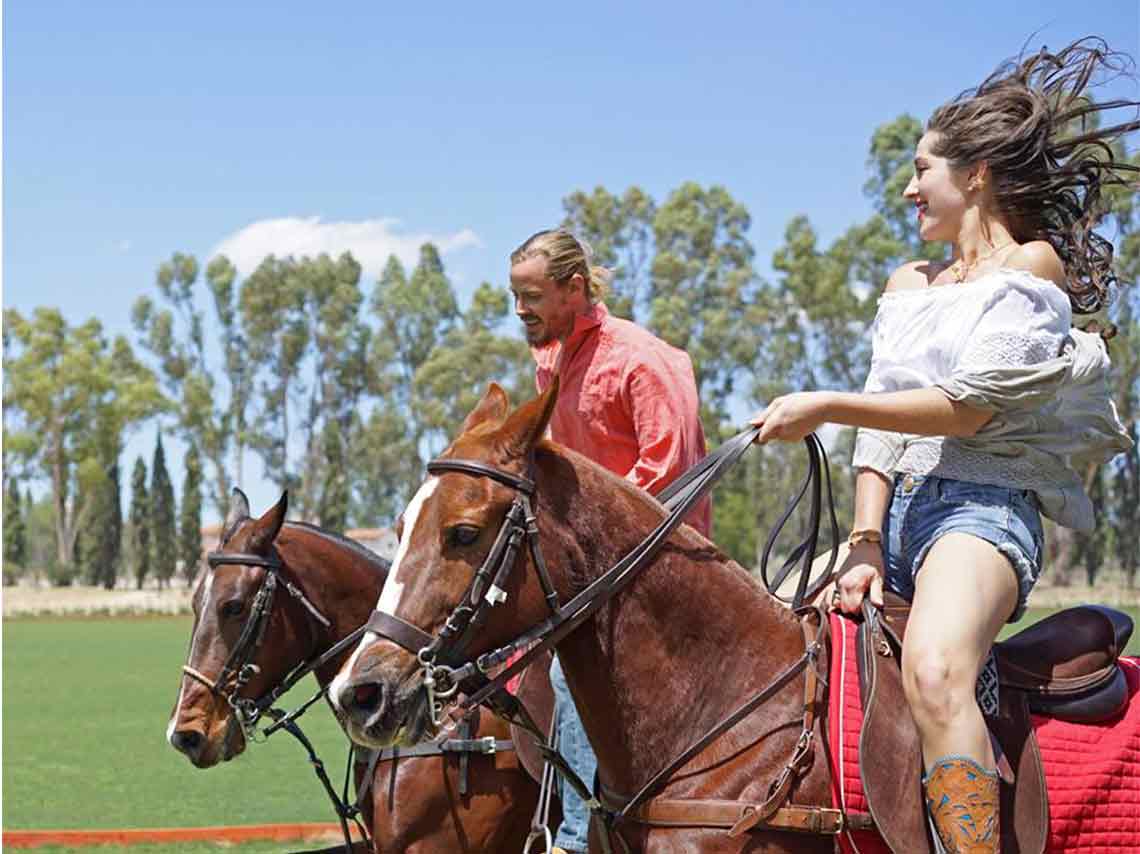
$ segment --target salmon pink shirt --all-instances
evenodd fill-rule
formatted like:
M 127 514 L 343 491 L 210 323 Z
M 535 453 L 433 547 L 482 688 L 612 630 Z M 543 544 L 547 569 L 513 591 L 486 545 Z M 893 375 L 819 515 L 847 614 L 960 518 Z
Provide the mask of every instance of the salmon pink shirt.
M 539 393 L 548 388 L 556 373 L 561 373 L 558 399 L 550 424 L 551 439 L 582 454 L 654 495 L 706 455 L 706 443 L 699 415 L 699 400 L 691 361 L 688 354 L 669 345 L 632 322 L 611 316 L 603 303 L 576 317 L 574 328 L 564 344 L 556 340 L 532 349 L 536 364 L 536 380 Z M 707 496 L 692 512 L 687 521 L 707 536 L 711 526 L 711 504 Z

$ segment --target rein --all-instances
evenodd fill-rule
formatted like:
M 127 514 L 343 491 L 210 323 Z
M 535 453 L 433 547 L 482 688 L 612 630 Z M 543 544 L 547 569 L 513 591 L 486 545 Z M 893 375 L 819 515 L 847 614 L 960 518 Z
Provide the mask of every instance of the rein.
M 647 537 L 564 606 L 559 607 L 539 545 L 537 525 L 531 505 L 535 481 L 473 460 L 436 459 L 427 464 L 429 474 L 455 472 L 492 479 L 517 491 L 493 544 L 466 592 L 435 637 L 394 615 L 374 610 L 365 628 L 415 654 L 424 669 L 423 678 L 433 722 L 438 725 L 443 703 L 463 688 L 467 696 L 459 706 L 468 709 L 499 694 L 508 680 L 579 627 L 634 580 L 649 564 L 689 511 L 748 450 L 760 430 L 754 427 L 735 436 L 686 472 L 658 497 L 669 513 Z M 790 602 L 801 615 L 805 633 L 805 653 L 757 695 L 729 715 L 654 776 L 616 811 L 602 806 L 557 752 L 543 743 L 543 735 L 530 727 L 542 746 L 542 753 L 610 827 L 617 820 L 630 818 L 671 775 L 705 748 L 806 670 L 803 727 L 792 757 L 771 787 L 766 803 L 754 806 L 732 826 L 738 834 L 782 816 L 789 822 L 820 821 L 820 815 L 807 816 L 780 806 L 799 775 L 808 767 L 811 758 L 817 682 L 826 680 L 815 670 L 826 637 L 826 620 L 818 609 L 801 607 L 830 581 L 838 555 L 839 536 L 825 448 L 814 433 L 805 438 L 810 464 L 805 482 L 768 536 L 762 556 L 761 573 L 769 593 L 786 602 L 776 591 L 793 571 L 799 570 L 798 583 Z M 552 615 L 501 647 L 464 662 L 466 648 L 492 608 L 506 601 L 505 585 L 525 540 Z M 808 534 L 789 554 L 774 580 L 768 578 L 768 562 L 778 537 L 810 488 L 811 498 Z M 825 482 L 832 539 L 831 555 L 825 570 L 812 582 L 811 567 L 818 542 Z M 829 814 L 823 824 L 833 833 L 844 821 Z M 491 677 L 489 673 L 518 652 L 520 656 Z

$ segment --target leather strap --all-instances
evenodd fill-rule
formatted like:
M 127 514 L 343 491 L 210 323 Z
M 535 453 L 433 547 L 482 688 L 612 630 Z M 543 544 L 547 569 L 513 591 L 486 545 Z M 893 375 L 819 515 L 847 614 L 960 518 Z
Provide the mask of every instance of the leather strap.
M 365 625 L 366 629 L 393 641 L 405 649 L 414 652 L 431 645 L 434 638 L 415 626 L 398 617 L 379 610 L 374 610 Z
M 452 471 L 487 477 L 517 490 L 529 496 L 533 495 L 535 491 L 535 483 L 531 479 L 511 473 L 477 461 L 445 458 L 428 461 L 427 470 L 430 474 L 436 475 Z
M 514 751 L 514 741 L 507 739 L 496 739 L 489 737 L 469 739 L 447 739 L 440 742 L 429 742 L 406 747 L 384 748 L 380 753 L 379 761 L 388 761 L 401 758 L 438 756 L 454 753 L 458 754 L 467 753 L 490 755 L 500 752 Z
M 859 816 L 847 817 L 840 809 L 791 805 L 778 808 L 763 820 L 753 820 L 763 808 L 763 804 L 734 800 L 653 798 L 627 815 L 629 820 L 655 827 L 695 827 L 718 828 L 731 830 L 746 822 L 751 829 L 780 830 L 817 834 L 836 835 L 846 829 L 870 825 L 869 817 Z

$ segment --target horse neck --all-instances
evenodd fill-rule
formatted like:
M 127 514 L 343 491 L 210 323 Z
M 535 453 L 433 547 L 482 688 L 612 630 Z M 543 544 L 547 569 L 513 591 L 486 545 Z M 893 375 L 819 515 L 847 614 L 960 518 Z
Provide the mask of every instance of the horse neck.
M 277 547 L 302 592 L 331 624 L 329 628 L 318 632 L 318 647 L 313 653 L 319 656 L 366 622 L 382 589 L 386 575 L 380 563 L 358 554 L 350 545 L 340 543 L 332 536 L 296 525 L 285 524 L 277 539 Z M 335 675 L 344 657 L 337 657 L 314 674 L 323 688 Z M 307 614 L 302 619 L 316 624 Z M 296 610 L 303 613 L 304 608 L 298 604 Z
M 684 527 L 675 532 L 650 565 L 622 592 L 558 646 L 561 663 L 597 756 L 601 780 L 617 791 L 630 793 L 747 699 L 761 691 L 775 675 L 804 651 L 798 621 L 743 570 L 692 529 Z M 616 564 L 665 517 L 661 507 L 649 497 L 577 455 L 540 451 L 535 461 L 540 479 L 560 487 L 541 491 L 539 521 L 550 526 L 557 553 L 548 557 L 559 594 L 567 598 Z

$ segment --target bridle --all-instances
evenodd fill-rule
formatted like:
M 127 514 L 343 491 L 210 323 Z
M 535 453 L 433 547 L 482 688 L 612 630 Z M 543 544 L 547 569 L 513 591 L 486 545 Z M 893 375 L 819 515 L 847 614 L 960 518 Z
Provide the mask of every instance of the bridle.
M 563 606 L 559 604 L 538 542 L 538 528 L 531 501 L 535 493 L 535 480 L 474 460 L 438 458 L 428 463 L 427 470 L 432 475 L 453 472 L 491 479 L 514 489 L 516 494 L 489 552 L 476 572 L 469 587 L 435 637 L 391 613 L 375 610 L 365 627 L 415 655 L 423 669 L 423 679 L 433 724 L 439 726 L 444 701 L 462 689 L 468 695 L 460 704 L 466 709 L 486 700 L 545 650 L 550 649 L 593 615 L 641 572 L 693 507 L 750 447 L 759 429 L 752 428 L 733 437 L 675 481 L 659 498 L 669 514 L 637 547 Z M 769 588 L 773 591 L 799 564 L 800 580 L 792 603 L 795 608 L 815 595 L 828 581 L 836 559 L 835 547 L 825 572 L 810 588 L 808 584 L 822 512 L 821 484 L 826 476 L 833 544 L 838 544 L 838 535 L 825 450 L 814 433 L 805 439 L 811 464 L 804 485 L 771 532 L 763 554 L 762 573 L 767 581 L 767 564 L 776 538 L 811 485 L 813 491 L 808 537 L 793 550 Z M 525 540 L 551 616 L 504 645 L 470 660 L 464 656 L 476 632 L 484 624 L 492 608 L 506 600 L 505 587 Z M 506 668 L 490 673 L 520 652 Z
M 284 566 L 275 547 L 271 547 L 269 556 L 240 552 L 215 551 L 207 554 L 208 572 L 222 565 L 257 566 L 267 570 L 251 604 L 249 612 L 238 638 L 217 677 L 213 679 L 188 665 L 181 667 L 184 673 L 204 685 L 215 695 L 226 700 L 246 736 L 252 739 L 257 735 L 256 727 L 262 715 L 298 680 L 319 665 L 309 655 L 300 667 L 290 673 L 259 698 L 241 697 L 241 690 L 261 671 L 252 661 L 262 642 L 269 623 L 277 590 L 281 587 L 300 603 L 309 619 L 310 635 L 310 651 L 316 647 L 318 631 L 312 624 L 319 624 L 321 630 L 330 629 L 331 623 L 297 586 L 283 575 Z M 317 661 L 328 660 L 325 655 Z
M 538 529 L 530 499 L 535 495 L 535 480 L 475 460 L 435 459 L 426 466 L 430 475 L 453 472 L 491 479 L 514 489 L 516 494 L 492 546 L 468 588 L 435 637 L 395 615 L 375 610 L 365 628 L 418 656 L 433 724 L 438 726 L 445 701 L 462 689 L 467 696 L 458 705 L 466 710 L 486 701 L 495 712 L 505 682 L 584 623 L 643 571 L 692 508 L 751 446 L 760 429 L 751 428 L 726 441 L 657 496 L 668 512 L 655 529 L 616 564 L 561 607 L 538 543 Z M 770 820 L 812 760 L 816 701 L 815 692 L 821 677 L 815 669 L 826 644 L 826 617 L 819 609 L 802 607 L 830 582 L 838 554 L 838 528 L 825 449 L 814 433 L 804 439 L 809 455 L 809 469 L 803 485 L 770 533 L 762 557 L 761 573 L 772 595 L 790 573 L 798 569 L 800 576 L 791 602 L 805 630 L 805 652 L 748 701 L 737 708 L 661 769 L 634 795 L 613 809 L 602 803 L 526 716 L 516 721 L 534 734 L 545 759 L 557 769 L 593 812 L 599 813 L 609 832 L 617 821 L 627 819 L 693 757 L 784 688 L 801 672 L 806 672 L 802 730 L 789 760 L 770 787 L 766 801 L 737 824 L 743 830 Z M 464 657 L 474 635 L 494 606 L 506 600 L 505 586 L 525 539 L 551 615 L 503 646 L 467 661 Z M 774 580 L 768 580 L 767 565 L 777 537 L 810 488 L 811 498 L 808 534 L 790 553 Z M 830 560 L 813 583 L 811 573 L 822 519 L 824 482 L 826 486 L 832 546 Z M 608 832 L 603 835 L 604 849 L 609 850 Z
M 443 705 L 441 701 L 452 697 L 471 674 L 457 677 L 452 665 L 461 663 L 466 650 L 494 607 L 507 600 L 506 584 L 524 542 L 530 555 L 552 617 L 557 617 L 560 612 L 558 596 L 554 589 L 541 551 L 537 522 L 531 501 L 535 491 L 534 480 L 477 461 L 454 459 L 434 459 L 427 464 L 427 472 L 433 475 L 455 472 L 488 478 L 512 488 L 516 493 L 490 549 L 465 592 L 437 635 L 433 637 L 399 617 L 377 610 L 370 616 L 366 629 L 395 642 L 403 648 L 415 654 L 424 671 L 424 684 L 433 725 L 439 726 L 442 720 Z
M 274 545 L 268 557 L 250 553 L 215 551 L 207 554 L 208 572 L 222 565 L 257 566 L 267 570 L 254 598 L 239 637 L 215 680 L 188 665 L 181 667 L 184 673 L 207 687 L 213 694 L 226 700 L 247 739 L 252 741 L 265 740 L 279 729 L 289 732 L 307 752 L 310 764 L 329 798 L 337 815 L 345 842 L 345 853 L 353 850 L 348 821 L 354 822 L 363 840 L 371 838 L 359 818 L 360 806 L 348 797 L 349 774 L 353 761 L 354 749 L 349 751 L 342 795 L 338 795 L 311 743 L 297 724 L 297 720 L 310 706 L 326 695 L 324 687 L 293 711 L 286 713 L 272 706 L 303 678 L 357 643 L 365 632 L 365 626 L 360 626 L 320 655 L 314 656 L 320 632 L 331 628 L 331 622 L 284 574 L 285 567 Z M 310 639 L 309 656 L 257 699 L 242 697 L 239 692 L 261 671 L 252 661 L 263 640 L 270 619 L 278 586 L 300 603 L 308 619 Z M 256 725 L 266 713 L 274 722 L 259 733 Z

